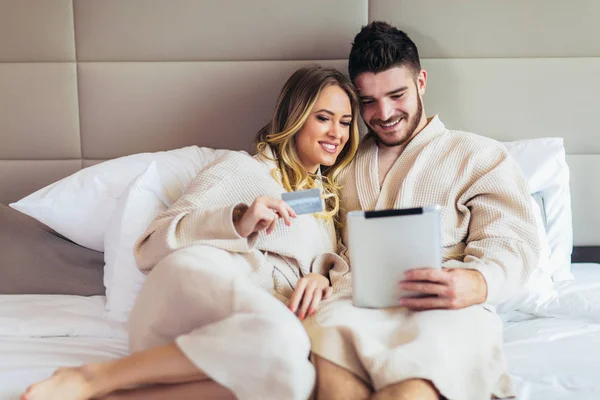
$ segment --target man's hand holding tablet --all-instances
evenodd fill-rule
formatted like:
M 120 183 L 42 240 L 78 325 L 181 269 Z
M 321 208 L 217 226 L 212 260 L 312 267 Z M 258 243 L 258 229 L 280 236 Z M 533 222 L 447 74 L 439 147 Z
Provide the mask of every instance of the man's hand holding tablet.
M 457 268 L 450 269 L 419 268 L 405 271 L 404 279 L 399 282 L 399 286 L 402 291 L 410 291 L 420 293 L 427 297 L 411 298 L 399 298 L 399 305 L 404 306 L 412 310 L 451 309 L 458 309 L 485 302 L 487 295 L 487 284 L 482 274 L 477 270 Z

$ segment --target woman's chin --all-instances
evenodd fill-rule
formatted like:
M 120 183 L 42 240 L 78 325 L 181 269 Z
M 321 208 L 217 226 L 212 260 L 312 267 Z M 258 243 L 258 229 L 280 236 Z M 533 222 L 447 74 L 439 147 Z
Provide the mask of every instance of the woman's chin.
M 335 164 L 336 160 L 337 160 L 337 156 L 333 156 L 331 157 L 323 158 L 320 163 L 321 166 L 324 167 L 329 167 Z

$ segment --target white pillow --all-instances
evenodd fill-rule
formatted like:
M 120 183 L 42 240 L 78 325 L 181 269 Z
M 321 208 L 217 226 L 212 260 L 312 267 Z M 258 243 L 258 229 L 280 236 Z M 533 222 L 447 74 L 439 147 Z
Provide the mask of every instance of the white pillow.
M 108 223 L 104 243 L 105 253 L 104 282 L 107 300 L 106 304 L 108 319 L 124 322 L 128 320 L 129 313 L 134 304 L 137 295 L 145 279 L 145 275 L 140 272 L 136 265 L 133 250 L 134 244 L 159 213 L 169 208 L 155 193 L 155 189 L 161 186 L 160 177 L 157 170 L 156 162 L 152 162 L 146 171 L 141 174 L 128 188 L 119 200 L 116 209 Z
M 543 200 L 547 235 L 551 253 L 549 266 L 553 280 L 558 281 L 574 279 L 571 270 L 571 257 L 573 246 L 573 236 L 571 202 L 569 182 L 570 178 L 569 170 L 566 160 L 563 138 L 541 138 L 503 143 L 526 175 L 532 193 L 541 193 Z
M 115 211 L 109 221 L 104 239 L 105 256 L 104 279 L 106 290 L 108 318 L 123 322 L 127 320 L 141 286 L 146 277 L 138 270 L 133 252 L 133 246 L 159 213 L 165 210 L 181 196 L 189 184 L 205 166 L 230 150 L 214 150 L 210 153 L 205 152 L 202 157 L 180 158 L 157 158 L 127 189 L 118 202 Z
M 107 161 L 84 169 L 44 188 L 43 188 L 9 206 L 38 220 L 79 245 L 99 251 L 104 251 L 104 238 L 108 222 L 116 207 L 119 198 L 129 184 L 155 160 L 161 160 L 166 163 L 175 164 L 181 162 L 187 171 L 197 171 L 213 159 L 219 150 L 191 146 L 175 150 L 153 153 L 142 153 Z

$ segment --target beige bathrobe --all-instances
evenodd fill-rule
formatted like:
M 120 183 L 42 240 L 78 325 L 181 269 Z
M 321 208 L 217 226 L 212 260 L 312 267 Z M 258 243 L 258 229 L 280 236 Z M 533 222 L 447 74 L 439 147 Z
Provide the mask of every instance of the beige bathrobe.
M 380 189 L 378 175 L 377 146 L 372 138 L 364 141 L 354 162 L 344 172 L 340 181 L 344 186 L 341 198 L 344 214 L 351 211 L 417 207 L 438 204 L 442 207 L 443 266 L 447 268 L 467 268 L 479 270 L 487 281 L 488 293 L 486 304 L 455 311 L 411 312 L 403 308 L 377 310 L 354 308 L 351 298 L 351 274 L 340 269 L 330 271 L 335 296 L 304 324 L 311 337 L 314 353 L 350 370 L 378 389 L 405 379 L 417 377 L 431 380 L 449 400 L 488 400 L 492 393 L 500 397 L 512 394 L 502 351 L 502 324 L 491 306 L 508 298 L 526 280 L 538 257 L 538 239 L 526 181 L 502 145 L 490 139 L 468 133 L 448 130 L 436 116 L 409 144 L 388 172 Z M 347 242 L 347 231 L 342 238 Z
M 298 318 L 285 307 L 299 278 L 311 272 L 317 272 L 326 275 L 334 260 L 341 260 L 336 254 L 336 237 L 332 222 L 305 215 L 298 216 L 288 228 L 281 219 L 270 236 L 263 231 L 247 239 L 238 236 L 232 221 L 232 210 L 239 204 L 250 205 L 259 195 L 280 198 L 285 190 L 272 176 L 273 163 L 262 161 L 242 153 L 232 152 L 217 160 L 200 173 L 181 197 L 154 221 L 135 246 L 135 253 L 140 269 L 149 274 L 130 316 L 131 349 L 135 351 L 174 341 L 186 356 L 198 367 L 219 383 L 231 389 L 239 399 L 306 399 L 314 386 L 314 370 L 309 361 L 310 341 Z

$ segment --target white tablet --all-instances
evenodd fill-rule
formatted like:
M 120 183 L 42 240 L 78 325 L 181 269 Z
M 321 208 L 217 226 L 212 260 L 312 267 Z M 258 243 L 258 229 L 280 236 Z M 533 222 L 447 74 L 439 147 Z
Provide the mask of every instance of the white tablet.
M 383 308 L 397 306 L 400 297 L 414 297 L 420 294 L 401 290 L 398 283 L 402 280 L 404 271 L 415 268 L 441 268 L 442 258 L 440 219 L 440 206 L 418 208 L 371 211 L 355 211 L 347 213 L 348 243 L 348 250 L 353 279 L 353 302 L 355 306 L 370 308 Z

